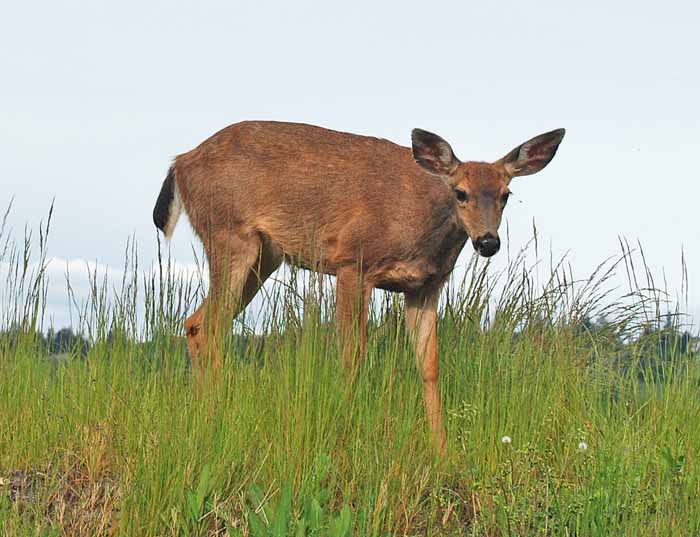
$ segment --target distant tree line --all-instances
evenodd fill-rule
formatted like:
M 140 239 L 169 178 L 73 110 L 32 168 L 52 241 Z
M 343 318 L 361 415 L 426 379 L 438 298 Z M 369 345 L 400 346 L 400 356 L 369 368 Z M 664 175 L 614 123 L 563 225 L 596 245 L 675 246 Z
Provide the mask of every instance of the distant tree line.
M 88 340 L 81 335 L 74 333 L 70 327 L 64 327 L 57 331 L 50 329 L 43 338 L 44 345 L 50 354 L 60 354 L 72 352 L 76 352 L 82 355 L 86 355 L 90 348 Z
M 700 339 L 692 335 L 689 331 L 679 328 L 672 315 L 667 315 L 662 323 L 652 321 L 642 325 L 637 331 L 635 337 L 624 339 L 620 336 L 616 323 L 610 322 L 603 317 L 595 320 L 584 319 L 579 327 L 579 331 L 586 331 L 600 340 L 605 341 L 605 350 L 606 354 L 614 353 L 616 365 L 625 370 L 636 369 L 641 377 L 650 373 L 654 379 L 663 379 L 671 364 L 677 364 L 680 359 L 697 357 L 700 352 Z
M 614 358 L 614 363 L 623 370 L 637 370 L 641 378 L 651 374 L 654 379 L 662 379 L 673 363 L 678 363 L 678 359 L 697 357 L 700 353 L 700 339 L 691 335 L 691 333 L 678 327 L 672 316 L 667 316 L 662 323 L 650 322 L 638 328 L 633 338 L 623 337 L 617 323 L 609 321 L 603 317 L 594 320 L 586 318 L 579 321 L 574 327 L 575 332 L 582 336 L 590 334 L 593 351 L 590 359 L 594 362 L 599 360 L 598 351 Z M 31 334 L 17 326 L 0 331 L 0 350 L 16 347 L 21 337 L 31 341 L 45 353 L 51 355 L 72 355 L 78 357 L 86 356 L 91 347 L 90 341 L 84 335 L 74 332 L 69 326 L 58 330 L 50 329 L 45 333 L 37 332 Z M 234 355 L 244 357 L 252 350 L 260 350 L 265 343 L 266 337 L 252 334 L 232 334 L 227 347 Z M 129 341 L 121 331 L 110 330 L 100 343 L 110 345 L 117 341 Z M 147 349 L 153 342 L 134 342 L 139 347 Z M 515 332 L 514 340 L 521 336 L 523 332 Z
M 69 327 L 62 328 L 57 331 L 51 328 L 45 333 L 37 331 L 29 334 L 27 330 L 17 325 L 0 332 L 0 342 L 9 348 L 13 348 L 17 346 L 22 338 L 29 339 L 46 353 L 53 355 L 67 354 L 71 353 L 80 356 L 85 356 L 90 348 L 90 344 L 87 338 L 80 334 L 75 332 Z

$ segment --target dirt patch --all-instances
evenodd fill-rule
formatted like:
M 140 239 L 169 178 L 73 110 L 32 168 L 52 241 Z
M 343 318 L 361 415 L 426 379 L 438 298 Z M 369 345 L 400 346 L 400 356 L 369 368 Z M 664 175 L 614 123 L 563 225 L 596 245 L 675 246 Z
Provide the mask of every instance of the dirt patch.
M 113 534 L 120 497 L 120 490 L 111 478 L 91 479 L 82 463 L 76 462 L 68 467 L 49 467 L 45 470 L 17 469 L 0 474 L 0 495 L 9 498 L 12 509 L 18 512 L 32 525 L 38 528 L 51 528 L 59 530 L 61 535 L 80 536 L 104 536 Z

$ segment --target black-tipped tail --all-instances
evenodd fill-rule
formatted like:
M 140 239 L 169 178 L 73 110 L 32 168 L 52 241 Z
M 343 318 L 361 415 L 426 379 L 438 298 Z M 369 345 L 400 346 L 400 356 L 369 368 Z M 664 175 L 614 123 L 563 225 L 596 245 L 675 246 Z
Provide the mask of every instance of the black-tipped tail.
M 168 235 L 166 228 L 170 219 L 171 210 L 175 196 L 175 176 L 173 166 L 171 166 L 165 179 L 153 211 L 153 221 L 156 227 Z
M 160 192 L 153 211 L 153 219 L 155 226 L 164 233 L 166 239 L 170 239 L 172 235 L 183 208 L 182 202 L 179 194 L 176 180 L 175 163 L 169 170 Z

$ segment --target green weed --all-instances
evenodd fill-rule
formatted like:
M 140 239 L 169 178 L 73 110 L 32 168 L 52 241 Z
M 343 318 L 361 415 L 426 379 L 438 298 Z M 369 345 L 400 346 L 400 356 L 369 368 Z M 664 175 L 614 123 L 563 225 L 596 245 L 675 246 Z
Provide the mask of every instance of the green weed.
M 123 280 L 114 288 L 93 277 L 92 295 L 82 303 L 68 288 L 76 320 L 73 335 L 49 331 L 44 318 L 47 225 L 42 228 L 37 252 L 31 236 L 15 243 L 0 231 L 0 266 L 4 267 L 0 319 L 0 535 L 47 535 L 206 536 L 351 535 L 700 535 L 700 438 L 699 369 L 694 339 L 684 332 L 645 268 L 625 244 L 621 257 L 602 265 L 587 281 L 573 281 L 565 263 L 555 264 L 543 282 L 519 255 L 502 274 L 493 274 L 486 263 L 471 260 L 464 280 L 449 282 L 440 315 L 441 390 L 448 430 L 448 457 L 436 459 L 427 434 L 420 383 L 403 326 L 402 300 L 394 295 L 376 295 L 371 315 L 367 359 L 352 382 L 345 376 L 336 344 L 332 286 L 326 278 L 305 277 L 297 272 L 266 290 L 265 307 L 236 321 L 228 341 L 223 370 L 205 380 L 206 390 L 195 398 L 181 324 L 202 295 L 201 282 L 179 278 L 166 255 L 154 270 L 141 270 L 133 243 L 128 245 Z M 617 273 L 630 274 L 628 291 L 612 296 L 610 279 Z

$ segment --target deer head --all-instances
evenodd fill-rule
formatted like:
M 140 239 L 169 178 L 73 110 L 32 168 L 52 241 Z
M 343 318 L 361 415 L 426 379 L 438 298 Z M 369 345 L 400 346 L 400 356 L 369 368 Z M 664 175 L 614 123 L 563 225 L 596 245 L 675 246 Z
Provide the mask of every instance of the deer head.
M 453 190 L 457 203 L 458 214 L 475 250 L 484 257 L 489 257 L 497 253 L 500 247 L 500 240 L 498 232 L 503 212 L 510 195 L 509 185 L 513 177 L 533 174 L 541 170 L 552 160 L 565 134 L 565 129 L 558 129 L 538 136 L 518 146 L 504 157 L 493 163 L 467 161 L 462 163 L 455 155 L 450 145 L 438 135 L 419 129 L 414 129 L 412 133 L 412 149 L 415 160 L 426 171 L 443 179 Z

